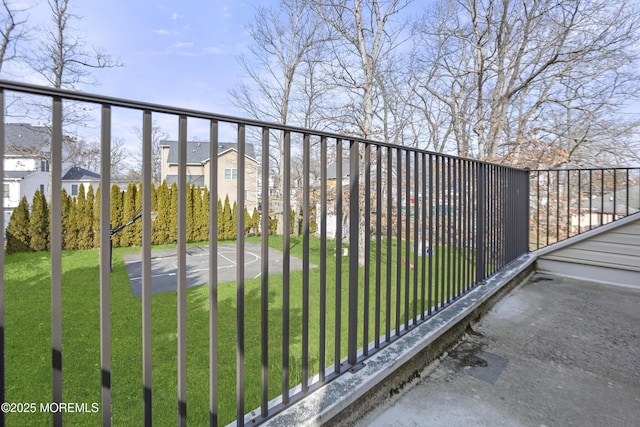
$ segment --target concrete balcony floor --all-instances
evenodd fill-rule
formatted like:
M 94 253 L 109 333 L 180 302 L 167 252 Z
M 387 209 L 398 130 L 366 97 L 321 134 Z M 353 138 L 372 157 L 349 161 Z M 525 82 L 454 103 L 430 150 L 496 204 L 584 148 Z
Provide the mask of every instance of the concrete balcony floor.
M 553 276 L 538 272 L 498 302 L 466 335 L 456 348 L 429 366 L 420 377 L 383 405 L 378 407 L 357 424 L 363 426 L 625 426 L 640 425 L 640 288 L 626 288 Z

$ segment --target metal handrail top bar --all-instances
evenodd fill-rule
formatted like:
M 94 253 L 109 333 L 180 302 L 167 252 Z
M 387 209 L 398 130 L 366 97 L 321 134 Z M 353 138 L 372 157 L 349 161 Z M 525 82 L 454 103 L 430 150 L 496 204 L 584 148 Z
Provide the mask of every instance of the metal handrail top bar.
M 258 127 L 266 127 L 272 129 L 304 134 L 311 134 L 316 136 L 339 139 L 374 145 L 382 147 L 401 148 L 406 151 L 435 155 L 447 158 L 467 160 L 483 164 L 496 164 L 490 162 L 431 151 L 409 146 L 400 146 L 395 144 L 367 139 L 347 134 L 342 134 L 305 128 L 225 115 L 202 111 L 151 103 L 143 102 L 120 98 L 94 94 L 72 90 L 54 88 L 32 84 L 23 83 L 0 79 L 0 89 L 27 93 L 35 95 L 59 97 L 76 101 L 100 104 L 106 103 L 112 106 L 138 110 L 146 110 L 157 113 L 176 115 L 185 115 L 190 117 Z M 507 169 L 524 170 L 506 165 L 498 165 Z
M 606 171 L 613 170 L 631 170 L 636 169 L 640 170 L 640 165 L 636 166 L 630 166 L 626 167 L 622 166 L 614 167 L 585 167 L 563 168 L 541 169 L 536 169 L 530 171 L 532 172 L 555 172 L 578 171 L 595 171 L 608 170 Z

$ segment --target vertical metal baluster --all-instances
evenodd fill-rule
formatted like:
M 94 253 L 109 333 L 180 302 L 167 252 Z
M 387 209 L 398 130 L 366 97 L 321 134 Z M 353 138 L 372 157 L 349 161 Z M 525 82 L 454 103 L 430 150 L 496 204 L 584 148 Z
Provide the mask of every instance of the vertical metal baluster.
M 382 147 L 377 145 L 376 150 L 376 260 L 375 275 L 376 279 L 375 302 L 375 308 L 374 312 L 375 320 L 375 349 L 380 348 L 380 337 L 381 333 L 380 322 L 381 299 L 382 243 L 382 232 L 381 234 L 382 201 Z
M 303 244 L 303 281 L 302 286 L 303 290 L 302 301 L 302 392 L 307 394 L 309 386 L 309 287 L 309 252 L 310 246 L 309 223 L 309 216 L 310 202 L 309 198 L 310 188 L 310 139 L 309 134 L 303 134 L 303 198 L 302 202 L 303 214 L 303 228 L 302 232 Z
M 341 356 L 341 306 L 342 300 L 341 296 L 342 288 L 342 225 L 342 195 L 343 163 L 343 156 L 342 139 L 337 139 L 336 143 L 337 147 L 336 152 L 336 242 L 336 270 L 335 305 L 334 368 L 334 373 L 341 373 L 341 368 L 340 364 Z
M 52 360 L 52 382 L 53 392 L 52 401 L 56 403 L 63 403 L 62 337 L 62 286 L 61 255 L 62 240 L 61 229 L 61 193 L 62 161 L 62 141 L 63 137 L 62 122 L 62 99 L 54 96 L 53 100 L 52 123 L 51 159 L 51 234 L 50 238 L 51 270 Z M 101 265 L 101 359 L 103 358 L 105 349 L 103 348 L 102 333 L 108 327 L 104 325 L 109 322 L 109 312 L 105 305 L 108 301 L 108 286 L 109 280 Z M 53 426 L 62 426 L 64 414 L 60 411 L 53 414 Z M 101 252 L 101 261 L 104 259 Z M 106 282 L 103 281 L 106 276 Z
M 186 227 L 186 196 L 187 182 L 186 178 L 187 146 L 187 117 L 182 114 L 179 118 L 178 171 L 178 205 L 177 228 L 177 349 L 178 410 L 178 424 L 185 427 L 187 423 L 187 398 L 186 341 Z
M 428 189 L 429 192 L 428 197 L 429 221 L 428 230 L 428 243 L 429 247 L 428 260 L 428 271 L 424 274 L 427 274 L 427 306 L 428 316 L 432 315 L 432 307 L 436 304 L 433 293 L 433 260 L 435 251 L 435 247 L 433 237 L 433 226 L 434 228 L 433 219 L 434 214 L 433 187 L 434 189 L 433 180 L 433 154 L 429 153 L 428 156 L 429 174 Z
M 348 305 L 349 309 L 348 314 L 348 363 L 353 367 L 357 362 L 357 333 L 358 311 L 358 273 L 359 265 L 358 261 L 359 241 L 359 221 L 360 217 L 359 200 L 359 145 L 356 141 L 350 140 L 350 183 L 349 194 L 350 198 L 349 203 L 349 241 L 350 245 L 349 250 L 349 290 Z
M 613 167 L 613 210 L 612 221 L 614 221 L 618 218 L 616 218 L 617 214 L 617 204 L 616 206 L 617 198 L 617 178 L 616 174 L 617 170 Z
M 418 222 L 419 217 L 418 204 L 419 176 L 419 170 L 418 153 L 417 151 L 413 153 L 414 178 L 413 182 L 414 188 L 414 198 L 413 209 L 414 223 L 413 242 L 414 254 L 413 261 L 414 265 L 413 272 L 413 326 L 417 325 L 418 317 L 418 306 L 417 306 L 419 297 L 418 292 L 418 272 L 419 268 L 418 251 L 418 246 L 419 240 L 418 231 L 419 227 Z
M 396 217 L 397 215 L 396 244 L 396 283 L 395 294 L 396 298 L 395 303 L 395 329 L 396 337 L 400 335 L 400 328 L 401 324 L 400 320 L 401 306 L 401 282 L 402 258 L 402 213 L 401 209 L 402 199 L 402 152 L 400 148 L 396 148 L 396 155 L 397 177 L 396 187 L 397 201 Z
M 567 197 L 567 223 L 566 227 L 567 229 L 567 233 L 566 238 L 569 238 L 571 236 L 570 229 L 571 225 L 570 212 L 570 197 L 572 193 L 571 191 L 570 182 L 570 170 L 566 170 L 567 186 L 567 191 L 566 189 L 567 194 L 566 199 Z
M 456 263 L 459 265 L 458 274 L 458 279 L 460 294 L 464 294 L 466 291 L 466 260 L 465 253 L 466 249 L 465 245 L 466 233 L 466 187 L 466 160 L 460 159 L 458 163 L 458 179 L 456 188 L 458 205 L 457 217 L 459 217 Z
M 582 171 L 578 169 L 578 197 L 577 210 L 578 230 L 578 234 L 582 233 L 581 226 L 581 194 L 582 186 L 581 179 Z
M 604 176 L 605 170 L 601 168 L 600 173 L 601 182 L 600 189 L 601 196 L 600 213 L 600 221 L 598 225 L 600 226 L 604 224 Z
M 437 256 L 434 260 L 434 268 L 433 272 L 434 284 L 434 297 L 433 304 L 437 312 L 439 309 L 439 300 L 441 295 L 439 291 L 440 285 L 440 260 L 442 257 L 443 250 L 440 243 L 440 227 L 442 204 L 440 197 L 440 168 L 441 157 L 437 155 L 434 156 L 435 166 L 435 182 L 432 186 L 435 190 L 432 208 L 432 216 L 435 216 L 435 228 L 434 232 L 435 238 L 435 242 L 432 238 L 432 258 L 436 252 Z
M 110 206 L 109 195 L 111 168 L 111 161 L 110 157 L 111 149 L 111 109 L 109 105 L 103 104 L 101 111 L 101 170 L 100 187 L 105 190 L 101 192 L 101 209 L 106 202 L 105 226 L 101 226 L 103 222 L 101 214 L 100 240 L 101 244 L 100 255 L 100 312 L 101 370 L 102 396 L 101 402 L 102 414 L 102 426 L 111 425 L 112 411 L 111 404 L 112 400 L 111 391 L 111 357 L 110 290 L 110 271 L 111 251 L 105 249 L 110 247 L 110 229 L 108 225 Z M 59 186 L 54 185 L 51 192 L 52 196 L 62 190 Z M 52 222 L 52 232 L 54 227 Z
M 499 195 L 498 188 L 499 168 L 494 165 L 490 165 L 490 191 L 491 217 L 489 225 L 491 231 L 490 244 L 488 249 L 490 256 L 490 260 L 491 266 L 487 276 L 495 271 L 498 261 L 498 254 L 497 250 L 499 221 Z
M 471 255 L 472 235 L 473 231 L 472 224 L 473 213 L 472 198 L 473 185 L 472 184 L 472 171 L 473 166 L 472 162 L 467 160 L 466 163 L 466 176 L 465 180 L 466 184 L 465 198 L 466 202 L 466 206 L 465 210 L 466 218 L 465 258 L 466 278 L 465 290 L 469 290 L 473 283 L 472 266 L 471 260 L 473 259 Z
M 524 178 L 523 176 L 524 182 L 525 192 L 523 196 L 522 204 L 522 208 L 525 221 L 522 225 L 526 238 L 525 244 L 521 251 L 525 252 L 529 252 L 529 230 L 531 222 L 531 210 L 529 205 L 531 204 L 531 172 L 528 167 L 525 170 Z
M 505 265 L 506 253 L 506 246 L 507 242 L 505 238 L 505 229 L 507 225 L 506 218 L 507 211 L 506 206 L 507 199 L 505 182 L 506 182 L 507 171 L 505 167 L 500 166 L 496 166 L 497 175 L 496 184 L 496 192 L 497 196 L 496 203 L 497 207 L 496 212 L 497 221 L 496 224 L 496 265 L 494 271 L 501 268 Z
M 426 258 L 428 254 L 426 250 L 426 240 L 427 228 L 426 216 L 427 212 L 426 207 L 426 201 L 427 199 L 426 194 L 427 188 L 426 161 L 427 155 L 423 151 L 420 156 L 421 158 L 421 225 L 422 232 L 421 239 L 421 254 L 422 252 L 421 266 L 421 320 L 425 320 L 425 311 L 428 310 L 426 298 L 427 298 L 427 293 L 426 289 L 427 283 L 426 277 L 427 273 L 426 262 Z
M 371 145 L 366 142 L 364 150 L 364 213 L 363 211 L 364 219 L 364 275 L 363 279 L 364 283 L 363 294 L 363 346 L 362 348 L 364 357 L 367 357 L 369 353 L 369 312 L 370 308 L 369 304 L 370 280 L 370 240 L 371 234 L 370 230 L 371 210 L 371 187 L 370 183 L 371 177 Z
M 244 323 L 245 313 L 245 279 L 244 275 L 245 263 L 245 240 L 244 231 L 245 219 L 244 215 L 245 205 L 245 155 L 246 151 L 245 142 L 245 137 L 246 129 L 244 124 L 239 124 L 238 129 L 237 146 L 238 150 L 237 159 L 237 209 L 236 228 L 237 263 L 236 270 L 237 276 L 236 280 L 237 292 L 237 358 L 236 356 L 237 370 L 236 376 L 237 382 L 237 423 L 244 422 L 244 415 L 245 387 L 244 383 L 245 373 L 245 327 Z
M 268 127 L 262 127 L 262 155 L 261 164 L 262 168 L 261 175 L 262 186 L 261 203 L 262 208 L 261 225 L 261 273 L 260 277 L 261 285 L 261 351 L 262 373 L 262 390 L 261 413 L 262 417 L 267 417 L 269 413 L 268 409 L 269 395 L 269 327 L 269 230 L 269 147 L 270 140 Z
M 556 182 L 556 192 L 555 196 L 556 206 L 556 241 L 557 243 L 560 239 L 559 231 L 560 217 L 560 170 L 556 170 L 556 178 L 555 176 Z
M 385 339 L 388 344 L 390 342 L 391 326 L 391 291 L 392 265 L 392 203 L 393 193 L 392 189 L 393 151 L 391 147 L 387 147 L 386 151 L 387 155 L 387 184 L 386 195 L 387 201 L 386 228 L 386 235 L 387 239 L 386 244 L 386 254 L 387 258 L 386 275 L 386 304 L 385 311 L 386 315 L 385 320 Z
M 410 212 L 411 208 L 410 204 L 411 196 L 411 152 L 407 150 L 406 155 L 405 182 L 405 241 L 404 258 L 403 258 L 405 274 L 404 280 L 405 284 L 404 293 L 404 321 L 405 331 L 408 331 L 409 327 L 410 309 L 410 280 L 411 276 L 410 271 L 411 256 L 410 258 L 411 222 Z
M 479 284 L 484 281 L 485 275 L 485 265 L 486 261 L 485 250 L 485 238 L 487 231 L 485 217 L 487 204 L 486 181 L 486 163 L 476 163 L 476 180 L 477 184 L 476 195 L 476 219 L 476 278 L 475 282 Z
M 536 249 L 540 249 L 540 172 L 536 170 L 536 195 L 537 199 L 536 210 Z
M 143 390 L 144 414 L 144 425 L 148 427 L 152 426 L 152 324 L 151 297 L 152 293 L 151 244 L 152 223 L 151 216 L 152 150 L 152 111 L 145 110 L 143 114 L 142 151 L 143 151 L 142 210 L 142 332 Z
M 282 356 L 283 360 L 282 387 L 282 401 L 286 406 L 289 402 L 289 349 L 290 327 L 290 220 L 290 174 L 291 162 L 290 131 L 284 131 L 284 169 L 283 186 L 284 190 L 282 195 L 283 199 L 283 326 L 283 341 Z
M 0 404 L 6 402 L 6 392 L 5 355 L 5 298 L 5 270 L 4 266 L 5 254 L 5 244 L 0 245 Z M 0 158 L 4 159 L 5 147 L 5 116 L 4 118 L 5 106 L 4 98 L 5 93 L 3 89 L 0 89 Z M 0 425 L 5 427 L 5 413 L 0 410 Z M 5 231 L 4 214 L 0 216 L 0 229 Z M 0 161 L 0 176 L 4 177 L 4 161 Z M 4 196 L 0 202 L 0 206 L 4 213 Z
M 327 290 L 327 277 L 326 273 L 327 265 L 327 232 L 326 234 L 327 223 L 327 138 L 322 135 L 320 144 L 321 154 L 321 161 L 320 165 L 321 177 L 321 183 L 320 230 L 321 234 L 320 239 L 320 320 L 319 343 L 319 378 L 321 383 L 325 382 L 326 352 L 326 330 Z
M 453 265 L 452 268 L 454 299 L 457 299 L 460 294 L 460 262 L 458 242 L 458 236 L 460 232 L 460 224 L 459 205 L 458 201 L 460 184 L 460 174 L 459 159 L 453 157 L 452 162 L 452 181 L 450 185 L 450 189 L 453 193 L 452 202 L 453 224 L 452 247 L 450 253 Z
M 449 157 L 442 157 L 442 177 L 441 181 L 442 187 L 440 188 L 442 201 L 442 227 L 440 227 L 442 232 L 441 238 L 440 247 L 444 248 L 440 257 L 440 274 L 441 278 L 440 297 L 440 308 L 444 307 L 449 301 L 450 294 L 447 286 L 449 279 L 449 253 L 448 237 L 450 224 L 449 221 L 449 199 L 447 196 L 447 188 L 448 184 L 447 180 L 447 176 L 449 176 Z
M 210 397 L 209 401 L 210 421 L 210 426 L 213 427 L 218 425 L 218 341 L 218 246 L 217 242 L 218 236 L 218 219 L 217 202 L 219 197 L 218 192 L 218 156 L 219 122 L 211 119 L 209 131 L 210 137 L 209 154 L 210 158 L 209 181 L 209 245 L 209 329 L 209 379 Z
M 630 212 L 629 211 L 629 168 L 625 168 L 626 176 L 626 198 L 625 196 L 626 203 L 625 201 L 626 209 L 626 216 L 628 216 Z
M 551 171 L 547 170 L 546 172 L 547 182 L 547 195 L 546 218 L 547 222 L 546 227 L 546 246 L 550 245 L 549 244 L 550 232 L 551 223 L 550 218 L 551 192 L 550 185 L 551 175 Z
M 593 227 L 592 223 L 593 211 L 593 170 L 589 169 L 589 229 L 590 231 Z

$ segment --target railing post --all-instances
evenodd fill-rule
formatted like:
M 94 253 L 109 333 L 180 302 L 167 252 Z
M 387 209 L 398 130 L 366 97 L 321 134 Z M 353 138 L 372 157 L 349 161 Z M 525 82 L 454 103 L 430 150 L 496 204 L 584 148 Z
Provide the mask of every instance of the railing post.
M 109 239 L 109 265 L 107 271 L 107 253 L 101 249 L 100 254 L 101 259 L 100 266 L 100 323 L 101 371 L 102 393 L 101 397 L 102 413 L 102 425 L 110 425 L 112 417 L 111 362 L 111 314 L 110 277 L 112 257 L 112 239 L 110 227 L 110 184 L 111 168 L 110 164 L 111 148 L 111 107 L 103 104 L 101 119 L 101 178 L 100 185 L 102 189 L 101 194 L 101 238 L 101 248 L 107 245 L 105 240 Z M 51 189 L 52 195 L 60 191 L 59 187 L 55 186 Z
M 6 402 L 5 356 L 5 271 L 4 267 L 5 251 L 4 244 L 0 246 L 0 403 Z M 5 105 L 4 100 L 4 90 L 0 88 L 0 158 L 4 159 L 5 137 L 4 112 Z M 4 426 L 6 421 L 4 412 L 0 411 L 0 425 Z M 0 216 L 0 229 L 5 230 L 4 218 L 4 214 Z M 0 164 L 0 176 L 4 177 L 4 160 Z M 4 213 L 4 196 L 0 201 L 0 206 Z
M 525 223 L 523 227 L 524 232 L 525 236 L 525 240 L 523 249 L 523 253 L 526 253 L 530 251 L 530 226 L 531 222 L 530 213 L 531 204 L 530 197 L 530 170 L 528 167 L 524 169 L 525 191 L 524 198 L 522 206 L 524 210 L 523 216 L 525 217 Z M 577 201 L 580 203 L 580 200 Z
M 51 185 L 50 189 L 51 195 L 51 226 L 50 245 L 51 267 L 51 310 L 52 378 L 52 402 L 59 404 L 63 402 L 62 332 L 62 277 L 61 262 L 62 240 L 61 227 L 62 219 L 61 215 L 62 161 L 63 117 L 62 98 L 57 96 L 53 98 L 51 153 Z M 63 413 L 60 411 L 53 413 L 53 426 L 63 426 Z M 103 320 L 101 316 L 101 329 Z M 101 307 L 105 305 L 101 302 Z
M 477 214 L 476 247 L 476 283 L 480 283 L 484 281 L 485 275 L 485 265 L 486 261 L 485 246 L 486 220 L 485 222 L 486 205 L 486 163 L 478 163 L 477 174 L 476 210 Z
M 349 211 L 349 297 L 348 328 L 348 363 L 352 366 L 356 365 L 357 361 L 357 332 L 358 310 L 358 254 L 359 232 L 359 149 L 357 141 L 350 140 L 350 188 Z

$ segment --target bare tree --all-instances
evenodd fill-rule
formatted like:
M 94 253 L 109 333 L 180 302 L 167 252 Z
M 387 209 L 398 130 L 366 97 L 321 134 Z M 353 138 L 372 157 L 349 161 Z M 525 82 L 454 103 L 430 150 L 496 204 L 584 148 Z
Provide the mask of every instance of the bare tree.
M 2 0 L 2 10 L 0 13 L 0 72 L 4 63 L 16 59 L 18 55 L 17 47 L 18 43 L 26 38 L 28 30 L 26 26 L 28 16 L 23 16 L 27 9 L 11 2 L 7 0 Z
M 65 155 L 63 160 L 72 167 L 81 167 L 93 172 L 99 172 L 101 157 L 100 153 L 100 143 L 96 141 L 88 141 L 83 138 L 68 136 L 64 136 Z M 129 157 L 129 153 L 125 146 L 126 142 L 123 138 L 112 138 L 110 146 L 110 153 L 111 178 L 120 177 L 123 173 L 125 166 L 125 160 Z
M 411 107 L 402 101 L 403 85 L 394 65 L 400 58 L 395 54 L 404 40 L 401 22 L 392 20 L 410 2 L 397 0 L 345 0 L 335 1 L 311 0 L 310 5 L 323 20 L 338 36 L 330 42 L 329 49 L 333 54 L 327 68 L 331 81 L 335 106 L 333 121 L 337 124 L 334 130 L 347 134 L 354 134 L 367 139 L 380 139 L 386 142 L 404 143 L 406 119 L 411 115 L 407 112 Z M 365 221 L 366 215 L 365 201 L 368 197 L 363 188 L 349 190 L 359 192 L 358 221 L 358 261 L 362 264 L 367 256 L 364 252 L 364 235 L 368 232 Z M 361 183 L 366 171 L 360 169 Z M 349 216 L 349 209 L 345 208 L 343 214 Z M 344 218 L 338 218 L 339 225 L 344 222 Z M 336 157 L 336 161 L 341 161 L 340 152 Z M 364 150 L 359 154 L 364 160 Z
M 624 128 L 632 129 L 617 113 L 631 99 L 637 98 L 639 77 L 635 45 L 638 40 L 639 13 L 637 4 L 628 0 L 559 2 L 550 0 L 518 1 L 500 1 L 444 0 L 435 4 L 415 26 L 416 53 L 413 66 L 418 73 L 414 87 L 417 101 L 422 103 L 425 115 L 429 120 L 434 110 L 449 115 L 449 123 L 443 136 L 452 139 L 459 154 L 487 159 L 509 158 L 520 165 L 528 143 L 539 139 L 558 148 L 558 153 L 566 152 L 565 163 L 577 160 L 582 149 L 601 149 L 605 134 L 616 135 L 619 142 Z
M 124 138 L 114 137 L 112 139 L 110 148 L 111 150 L 110 161 L 111 159 L 111 166 L 110 166 L 112 178 L 118 178 L 123 176 L 126 165 L 126 160 L 130 157 L 130 153 L 126 146 L 126 142 Z
M 162 163 L 161 142 L 170 138 L 170 135 L 163 130 L 156 122 L 154 122 L 151 131 L 151 141 L 152 181 L 157 184 L 161 183 L 162 175 Z M 142 169 L 143 158 L 141 150 L 137 155 L 137 160 L 140 170 Z M 141 142 L 143 138 L 143 133 L 140 128 L 136 128 L 134 132 Z M 131 170 L 128 174 L 132 174 Z
M 80 21 L 81 17 L 74 14 L 70 8 L 70 0 L 48 0 L 53 26 L 44 32 L 40 47 L 34 53 L 31 63 L 33 69 L 45 78 L 53 87 L 73 89 L 80 84 L 96 84 L 91 75 L 91 70 L 117 67 L 121 66 L 120 62 L 98 47 L 87 45 L 84 35 L 74 25 L 76 21 Z
M 250 55 L 241 55 L 238 59 L 248 78 L 246 82 L 230 91 L 232 102 L 253 117 L 282 124 L 312 125 L 312 113 L 318 102 L 320 92 L 315 77 L 315 67 L 320 61 L 322 44 L 328 37 L 326 33 L 322 33 L 322 21 L 308 8 L 303 0 L 284 0 L 278 9 L 270 7 L 258 7 L 255 17 L 248 30 L 253 42 L 249 47 Z M 273 171 L 273 179 L 276 192 L 272 200 L 278 203 L 284 194 L 284 135 L 281 133 L 272 137 L 272 145 L 270 151 L 270 165 L 261 165 Z M 267 191 L 267 183 L 263 183 L 263 191 Z
M 331 42 L 330 49 L 334 54 L 330 65 L 333 84 L 349 96 L 349 100 L 341 96 L 337 97 L 344 107 L 343 120 L 345 127 L 343 131 L 354 133 L 368 139 L 373 137 L 376 132 L 374 123 L 377 98 L 381 85 L 385 85 L 388 74 L 382 75 L 384 59 L 389 57 L 398 45 L 398 37 L 402 32 L 399 26 L 390 29 L 390 19 L 401 11 L 409 2 L 397 0 L 376 0 L 364 2 L 360 0 L 343 0 L 337 1 L 311 0 L 311 4 L 316 13 L 340 36 Z M 390 84 L 383 97 L 389 96 Z

